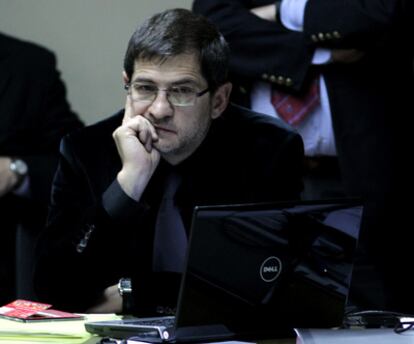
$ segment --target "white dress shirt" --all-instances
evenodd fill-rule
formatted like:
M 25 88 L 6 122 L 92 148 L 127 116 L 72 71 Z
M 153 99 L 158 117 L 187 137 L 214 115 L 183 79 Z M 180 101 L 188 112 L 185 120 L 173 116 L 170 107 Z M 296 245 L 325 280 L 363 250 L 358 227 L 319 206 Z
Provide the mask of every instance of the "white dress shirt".
M 325 83 L 322 74 L 319 79 L 320 83 L 320 103 L 296 128 L 298 132 L 302 137 L 304 141 L 305 151 L 305 156 L 336 156 L 336 151 L 331 116 L 330 106 Z M 296 31 L 303 31 L 304 10 L 308 0 L 283 0 L 280 9 L 280 17 L 283 24 L 286 28 Z M 251 106 L 252 110 L 274 116 L 279 117 L 271 103 L 271 84 L 260 81 L 254 83 L 251 95 Z M 312 60 L 313 65 L 329 63 L 331 56 L 331 51 L 323 48 L 316 49 Z

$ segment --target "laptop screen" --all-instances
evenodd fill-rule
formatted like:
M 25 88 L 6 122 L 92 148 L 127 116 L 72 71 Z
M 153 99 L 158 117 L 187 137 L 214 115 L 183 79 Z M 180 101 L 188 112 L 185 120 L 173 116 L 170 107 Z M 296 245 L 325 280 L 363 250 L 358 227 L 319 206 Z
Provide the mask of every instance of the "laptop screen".
M 187 258 L 187 268 L 183 279 L 176 318 L 176 332 L 181 328 L 213 329 L 238 335 L 288 335 L 293 327 L 330 327 L 341 325 L 349 289 L 363 206 L 353 201 L 325 201 L 321 202 L 307 202 L 199 207 L 194 212 L 190 242 Z

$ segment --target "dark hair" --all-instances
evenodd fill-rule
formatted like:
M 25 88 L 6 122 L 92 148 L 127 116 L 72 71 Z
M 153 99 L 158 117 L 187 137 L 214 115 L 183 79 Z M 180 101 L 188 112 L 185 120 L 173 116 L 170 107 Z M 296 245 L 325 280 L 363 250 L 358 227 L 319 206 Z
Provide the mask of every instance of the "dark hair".
M 124 60 L 124 69 L 128 77 L 131 78 L 134 68 L 134 64 L 136 60 L 149 60 L 158 59 L 162 62 L 169 57 L 185 53 L 193 53 L 198 54 L 199 58 L 202 76 L 207 80 L 210 90 L 214 91 L 221 85 L 227 81 L 228 70 L 229 48 L 224 38 L 214 25 L 205 18 L 185 9 L 170 9 L 154 15 L 148 19 L 140 26 L 135 31 L 129 41 Z

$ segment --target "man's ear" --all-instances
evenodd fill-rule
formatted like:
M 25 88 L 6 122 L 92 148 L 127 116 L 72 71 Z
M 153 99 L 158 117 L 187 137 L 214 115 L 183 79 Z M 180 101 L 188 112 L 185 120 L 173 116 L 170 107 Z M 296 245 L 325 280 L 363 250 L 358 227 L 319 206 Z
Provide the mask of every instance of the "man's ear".
M 217 118 L 223 113 L 227 106 L 228 105 L 231 92 L 232 88 L 232 83 L 228 82 L 219 87 L 215 92 L 212 98 L 212 107 L 211 118 L 213 119 Z
M 122 74 L 124 84 L 128 84 L 129 82 L 129 78 L 126 73 L 127 72 L 123 71 Z

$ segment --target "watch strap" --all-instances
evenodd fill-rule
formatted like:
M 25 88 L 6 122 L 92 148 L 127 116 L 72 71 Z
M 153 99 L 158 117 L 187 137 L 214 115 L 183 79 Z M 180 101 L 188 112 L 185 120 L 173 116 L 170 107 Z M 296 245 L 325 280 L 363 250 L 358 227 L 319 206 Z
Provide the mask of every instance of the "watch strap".
M 122 298 L 122 304 L 123 314 L 131 314 L 133 309 L 132 285 L 131 279 L 129 278 L 122 278 L 119 280 L 118 287 L 118 291 Z

